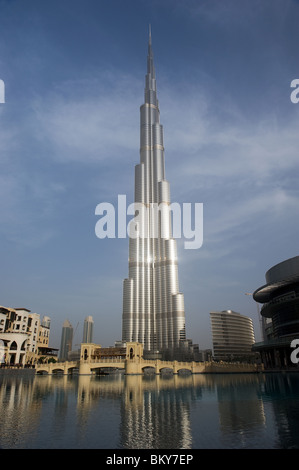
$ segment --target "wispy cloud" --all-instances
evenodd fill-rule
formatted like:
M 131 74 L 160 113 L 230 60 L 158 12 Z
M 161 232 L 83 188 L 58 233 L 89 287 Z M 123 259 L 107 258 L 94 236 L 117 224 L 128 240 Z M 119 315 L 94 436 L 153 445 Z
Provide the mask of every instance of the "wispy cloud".
M 260 217 L 274 210 L 274 216 L 291 206 L 297 214 L 298 193 L 294 176 L 298 171 L 298 130 L 299 118 L 279 124 L 277 115 L 265 113 L 253 120 L 248 118 L 245 112 L 228 98 L 217 104 L 202 85 L 191 83 L 187 88 L 183 82 L 171 83 L 162 75 L 159 93 L 161 105 L 161 122 L 165 128 L 166 174 L 176 195 L 182 198 L 181 202 L 209 202 L 213 212 L 204 207 L 206 236 L 212 241 L 234 229 L 239 229 L 254 217 Z M 30 153 L 26 142 L 41 153 L 41 157 L 54 164 L 69 164 L 73 162 L 102 164 L 103 175 L 114 172 L 117 164 L 126 165 L 132 178 L 128 186 L 133 187 L 133 167 L 138 162 L 139 134 L 139 107 L 143 100 L 143 83 L 134 76 L 124 76 L 117 70 L 101 70 L 89 79 L 68 81 L 56 85 L 56 89 L 43 96 L 36 96 L 31 106 L 31 120 L 16 140 L 16 130 L 7 132 L 1 143 L 8 155 L 24 147 Z M 58 203 L 57 195 L 66 190 L 61 181 L 48 181 L 45 186 L 45 174 L 36 168 L 28 185 L 28 174 L 12 167 L 19 164 L 17 160 L 8 162 L 6 178 L 2 186 L 2 213 L 6 213 L 6 218 L 25 219 L 29 228 L 33 215 L 21 201 L 36 201 L 36 209 L 41 211 L 41 216 L 56 208 Z M 119 194 L 119 179 L 112 180 L 102 176 L 103 184 L 110 195 Z M 96 188 L 96 178 L 91 174 L 90 180 Z M 184 94 L 180 95 L 177 89 L 184 89 Z
M 136 97 L 136 88 L 142 89 L 141 83 L 132 77 L 123 76 L 119 73 L 103 71 L 95 78 L 62 83 L 57 90 L 43 97 L 36 97 L 33 106 L 37 127 L 37 138 L 47 144 L 51 150 L 51 157 L 60 161 L 80 161 L 84 162 L 93 161 L 108 163 L 112 158 L 114 163 L 123 159 L 123 152 L 134 151 L 138 145 L 138 104 L 140 100 Z
M 179 202 L 204 202 L 204 240 L 202 248 L 190 254 L 184 254 L 186 261 L 191 263 L 197 260 L 228 258 L 240 251 L 251 235 L 251 244 L 259 244 L 259 237 L 274 238 L 278 227 L 287 227 L 290 222 L 290 214 L 298 220 L 299 214 L 299 194 L 298 185 L 299 163 L 298 155 L 299 139 L 298 132 L 299 116 L 290 112 L 290 116 L 281 116 L 278 111 L 264 109 L 255 116 L 249 116 L 233 102 L 216 103 L 211 96 L 199 86 L 186 91 L 183 100 L 174 100 L 175 93 L 171 87 L 165 94 L 163 106 L 169 111 L 160 118 L 165 122 L 166 136 L 166 168 L 173 192 Z M 243 253 L 242 264 L 251 263 L 250 257 L 252 252 L 248 249 L 248 254 Z M 180 252 L 184 250 L 179 242 Z

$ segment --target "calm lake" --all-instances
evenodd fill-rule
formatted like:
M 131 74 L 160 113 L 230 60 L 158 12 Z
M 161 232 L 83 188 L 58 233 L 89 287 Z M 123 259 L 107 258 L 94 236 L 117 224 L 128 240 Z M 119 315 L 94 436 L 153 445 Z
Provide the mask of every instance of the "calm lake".
M 6 449 L 275 449 L 299 448 L 299 373 L 226 374 L 150 376 L 126 376 L 119 374 L 104 376 L 36 376 L 27 372 L 0 372 L 0 448 Z

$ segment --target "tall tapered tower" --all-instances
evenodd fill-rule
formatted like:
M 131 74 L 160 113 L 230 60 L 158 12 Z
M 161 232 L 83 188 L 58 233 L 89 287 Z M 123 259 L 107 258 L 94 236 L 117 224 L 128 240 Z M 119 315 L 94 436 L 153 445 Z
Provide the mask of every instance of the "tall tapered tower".
M 170 203 L 170 191 L 169 184 L 165 177 L 165 170 L 163 136 L 163 128 L 160 122 L 160 114 L 157 94 L 151 35 L 151 30 L 149 36 L 147 63 L 147 73 L 145 79 L 145 102 L 140 108 L 140 163 L 135 166 L 135 207 L 136 211 L 134 221 L 131 226 L 129 245 L 129 274 L 123 285 L 123 313 L 122 340 L 126 342 L 135 341 L 143 343 L 145 354 L 152 354 L 159 351 L 164 358 L 173 359 L 177 356 L 186 337 L 185 326 L 184 295 L 179 292 L 178 270 L 176 241 L 172 236 L 171 217 L 169 209 Z

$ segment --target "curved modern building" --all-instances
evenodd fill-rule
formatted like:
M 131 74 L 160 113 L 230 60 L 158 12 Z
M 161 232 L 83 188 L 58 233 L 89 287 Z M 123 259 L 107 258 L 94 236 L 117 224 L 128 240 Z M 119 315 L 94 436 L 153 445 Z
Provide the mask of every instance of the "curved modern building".
M 263 362 L 266 367 L 287 367 L 291 365 L 290 356 L 292 351 L 290 344 L 293 339 L 299 339 L 299 256 L 295 256 L 274 266 L 266 272 L 266 284 L 257 289 L 252 296 L 256 302 L 262 303 L 261 314 L 267 321 L 269 326 L 265 333 L 265 341 L 254 344 L 254 350 L 259 351 L 262 356 Z
M 163 140 L 163 128 L 160 122 L 160 114 L 157 93 L 155 71 L 150 33 L 149 40 L 147 62 L 147 73 L 145 79 L 144 103 L 140 108 L 140 163 L 135 166 L 135 207 L 139 214 L 138 221 L 131 224 L 129 246 L 129 271 L 128 278 L 124 280 L 123 295 L 122 342 L 139 342 L 143 344 L 145 355 L 161 353 L 164 358 L 171 359 L 175 358 L 179 349 L 186 339 L 185 324 L 184 296 L 179 290 L 177 252 L 176 240 L 172 236 L 170 205 L 170 188 L 165 176 L 164 147 Z
M 213 355 L 215 359 L 227 361 L 228 360 L 248 360 L 252 354 L 252 346 L 255 341 L 253 324 L 252 319 L 231 310 L 226 310 L 224 311 L 218 311 L 210 312 L 213 347 Z

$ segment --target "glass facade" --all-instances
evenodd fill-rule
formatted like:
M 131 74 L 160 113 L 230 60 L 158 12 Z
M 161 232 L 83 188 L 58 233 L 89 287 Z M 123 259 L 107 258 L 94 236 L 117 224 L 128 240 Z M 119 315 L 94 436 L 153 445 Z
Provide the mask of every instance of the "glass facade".
M 225 361 L 243 359 L 252 354 L 252 346 L 255 341 L 254 334 L 253 323 L 251 319 L 236 312 L 229 310 L 218 312 L 211 312 L 210 315 L 212 332 L 213 350 L 213 355 L 215 359 Z
M 135 207 L 139 214 L 138 222 L 134 222 L 131 226 L 131 234 L 129 244 L 129 271 L 128 278 L 124 280 L 123 295 L 122 342 L 139 342 L 143 344 L 145 354 L 161 352 L 168 359 L 173 359 L 186 339 L 185 324 L 184 296 L 179 290 L 177 252 L 176 240 L 172 237 L 170 205 L 170 191 L 169 184 L 165 177 L 164 147 L 163 140 L 163 128 L 160 122 L 160 114 L 157 93 L 154 62 L 150 35 L 148 48 L 147 71 L 145 82 L 144 104 L 140 107 L 140 163 L 135 166 Z
M 85 318 L 83 332 L 83 338 L 82 342 L 85 343 L 92 343 L 93 341 L 93 317 L 91 316 L 89 316 Z
M 68 354 L 71 350 L 72 348 L 73 334 L 73 328 L 71 324 L 68 320 L 66 320 L 63 325 L 62 329 L 61 342 L 59 358 L 60 361 L 64 361 L 68 360 Z

